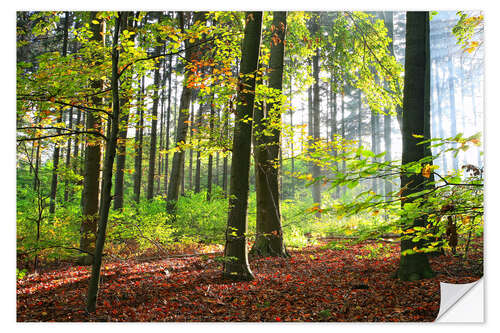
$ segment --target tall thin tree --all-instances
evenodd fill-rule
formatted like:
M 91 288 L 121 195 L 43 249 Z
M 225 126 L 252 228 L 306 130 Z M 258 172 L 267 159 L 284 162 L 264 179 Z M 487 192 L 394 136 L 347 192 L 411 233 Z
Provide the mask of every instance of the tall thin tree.
M 246 22 L 242 47 L 242 55 L 240 65 L 240 74 L 238 82 L 239 89 L 237 95 L 237 101 L 233 142 L 230 185 L 229 210 L 226 233 L 226 241 L 224 255 L 226 259 L 224 263 L 223 275 L 230 278 L 240 280 L 252 280 L 254 276 L 249 267 L 246 235 L 247 231 L 247 216 L 249 185 L 249 177 L 253 115 L 255 92 L 255 78 L 259 57 L 262 23 L 262 12 L 245 12 Z
M 256 231 L 256 240 L 252 251 L 264 256 L 287 256 L 283 240 L 283 233 L 281 224 L 280 191 L 278 177 L 279 170 L 276 166 L 280 155 L 281 118 L 282 102 L 268 102 L 265 108 L 256 107 L 254 111 L 255 130 L 254 137 L 255 181 L 257 208 Z M 286 12 L 273 12 L 273 19 L 271 27 L 272 39 L 269 64 L 270 68 L 269 81 L 269 86 L 277 94 L 282 94 L 285 37 L 286 33 Z M 264 131 L 266 124 L 271 126 L 270 134 L 266 135 Z

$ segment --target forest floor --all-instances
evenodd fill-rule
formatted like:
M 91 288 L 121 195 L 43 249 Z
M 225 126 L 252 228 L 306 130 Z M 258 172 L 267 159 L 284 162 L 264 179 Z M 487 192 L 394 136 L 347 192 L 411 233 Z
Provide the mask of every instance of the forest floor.
M 89 314 L 84 310 L 90 267 L 61 263 L 57 269 L 47 267 L 39 274 L 29 274 L 17 282 L 17 321 L 75 321 L 80 322 L 97 321 L 156 322 L 171 321 L 175 322 L 250 321 L 392 321 L 400 322 L 415 321 L 433 321 L 439 312 L 440 299 L 439 282 L 458 283 L 472 283 L 482 276 L 482 239 L 475 243 L 467 261 L 451 255 L 431 257 L 431 265 L 437 275 L 433 278 L 414 282 L 403 282 L 393 277 L 399 263 L 399 243 L 366 241 L 356 244 L 341 243 L 337 248 L 328 249 L 324 239 L 321 244 L 290 251 L 291 258 L 250 258 L 250 265 L 256 279 L 249 282 L 236 282 L 222 278 L 220 254 L 213 254 L 157 259 L 108 260 L 103 263 L 99 297 L 96 314 Z

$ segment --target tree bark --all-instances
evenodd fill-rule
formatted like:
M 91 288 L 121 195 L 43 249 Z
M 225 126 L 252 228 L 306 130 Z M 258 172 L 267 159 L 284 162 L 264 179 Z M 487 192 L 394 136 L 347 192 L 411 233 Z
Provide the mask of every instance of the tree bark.
M 165 147 L 165 149 L 167 152 L 165 156 L 164 182 L 164 187 L 166 192 L 168 189 L 168 182 L 169 160 L 169 156 L 168 152 L 170 144 L 170 132 L 171 110 L 171 103 L 172 81 L 172 55 L 169 58 L 169 67 L 168 86 L 169 84 L 168 95 L 167 107 L 166 124 Z
M 223 275 L 236 280 L 251 280 L 255 277 L 249 268 L 246 236 L 247 230 L 247 217 L 249 182 L 249 176 L 253 114 L 255 91 L 255 78 L 259 57 L 262 22 L 262 12 L 245 12 L 246 21 L 240 66 L 237 99 L 232 156 L 230 187 L 229 210 L 226 233 L 225 256 Z
M 251 251 L 262 256 L 277 256 L 286 257 L 287 254 L 283 240 L 283 233 L 281 223 L 279 176 L 279 169 L 276 165 L 280 155 L 281 118 L 282 104 L 269 102 L 265 109 L 257 107 L 254 110 L 255 131 L 254 136 L 255 182 L 257 207 L 256 230 L 256 241 Z M 284 47 L 286 31 L 286 12 L 274 12 L 272 25 L 273 37 L 274 41 L 271 46 L 269 64 L 271 72 L 269 76 L 269 87 L 277 92 L 282 93 L 283 70 L 284 60 Z M 265 125 L 270 123 L 272 118 L 273 122 L 269 137 L 264 134 Z
M 98 138 L 87 136 L 85 143 L 84 178 L 82 197 L 82 220 L 80 230 L 80 249 L 90 253 L 94 253 L 99 207 L 99 191 L 100 193 L 99 183 L 101 167 L 101 153 L 102 141 Z M 86 118 L 86 129 L 102 132 L 102 125 L 100 115 L 89 111 Z M 99 43 L 104 43 L 104 32 L 105 26 L 103 20 L 98 20 L 100 24 L 92 24 L 93 40 Z M 88 265 L 92 263 L 94 257 L 86 255 L 78 259 L 80 263 Z M 90 86 L 97 91 L 102 90 L 103 84 L 103 80 L 97 80 Z M 102 98 L 97 95 L 91 98 L 94 105 L 100 105 L 104 102 Z M 96 20 L 96 12 L 92 12 L 91 20 Z
M 199 149 L 196 152 L 196 162 L 194 188 L 194 192 L 198 194 L 201 190 L 201 155 Z M 198 112 L 196 116 L 195 125 L 195 129 L 197 132 L 202 125 L 203 106 L 200 102 Z
M 68 139 L 66 151 L 66 159 L 65 166 L 68 173 L 71 168 L 71 147 L 72 141 L 70 136 Z M 69 197 L 70 193 L 69 188 L 69 181 L 67 176 L 65 182 L 64 197 L 64 201 L 67 202 L 69 201 Z M 70 111 L 68 115 L 68 128 L 72 129 L 73 127 L 73 108 L 70 108 Z
M 122 109 L 122 113 L 119 126 L 120 130 L 119 132 L 117 148 L 116 167 L 114 195 L 113 208 L 116 209 L 122 209 L 124 200 L 124 178 L 126 163 L 126 159 L 127 137 L 129 117 L 130 107 L 129 108 L 130 97 L 123 97 L 120 103 Z M 122 77 L 122 84 L 123 86 L 132 84 L 131 80 L 132 78 L 130 72 L 126 72 Z M 130 15 L 125 29 L 132 31 L 133 29 L 133 16 Z M 133 41 L 133 35 L 128 39 Z
M 206 197 L 207 201 L 211 200 L 212 191 L 213 173 L 213 155 L 210 151 L 209 155 L 207 169 L 207 193 Z M 213 99 L 214 97 L 212 93 L 210 108 L 209 131 L 209 141 L 212 141 L 214 134 L 214 126 L 215 108 Z
M 140 88 L 140 92 L 137 99 L 137 108 L 136 113 L 138 117 L 137 122 L 135 128 L 135 145 L 134 168 L 134 201 L 139 204 L 140 201 L 141 186 L 142 176 L 142 169 L 143 147 L 143 138 L 144 116 L 144 97 L 143 97 L 145 85 L 144 81 L 144 77 L 142 77 L 139 83 Z
M 184 177 L 183 172 L 185 153 L 184 147 L 182 147 L 186 140 L 188 127 L 189 113 L 189 106 L 191 98 L 191 89 L 186 86 L 190 75 L 188 70 L 184 70 L 184 84 L 181 95 L 177 122 L 176 145 L 177 149 L 173 155 L 171 172 L 167 196 L 167 212 L 175 216 L 176 206 Z M 185 42 L 185 57 L 187 61 L 191 61 L 195 58 L 193 52 L 190 47 L 190 43 L 187 39 Z M 180 12 L 179 14 L 181 29 L 184 30 L 184 13 Z M 195 16 L 195 20 L 204 20 L 204 14 L 196 11 Z
M 391 133 L 392 129 L 391 124 L 391 114 L 387 113 L 383 116 L 384 136 L 384 149 L 385 151 L 384 162 L 389 163 L 392 159 L 392 138 Z M 388 47 L 390 54 L 394 57 L 394 46 L 393 42 L 394 38 L 393 15 L 392 11 L 388 12 L 384 12 L 384 19 L 385 25 L 388 30 L 387 34 L 391 40 L 390 41 Z M 389 196 L 392 191 L 392 185 L 390 181 L 386 180 L 384 183 L 384 194 L 387 200 L 389 200 Z
M 404 91 L 402 123 L 403 127 L 403 143 L 402 164 L 420 160 L 430 154 L 429 144 L 418 144 L 420 140 L 430 140 L 430 59 L 429 36 L 429 12 L 407 12 Z M 426 253 L 417 253 L 402 255 L 397 273 L 399 279 L 412 281 L 433 276 Z M 402 198 L 414 193 L 419 192 L 427 188 L 426 179 L 420 174 L 404 174 L 401 176 Z M 427 219 L 424 215 L 411 221 L 402 220 L 403 231 L 417 226 L 424 227 L 427 223 Z M 415 243 L 412 239 L 402 239 L 401 244 L 401 252 L 410 249 L 422 247 L 422 242 Z M 403 206 L 412 201 L 409 199 L 402 202 Z M 424 139 L 418 139 L 413 135 L 421 135 Z
M 112 98 L 113 103 L 112 110 L 112 114 L 111 129 L 106 146 L 106 151 L 105 160 L 102 183 L 102 188 L 100 202 L 99 226 L 96 241 L 96 246 L 87 296 L 87 311 L 91 313 L 96 311 L 96 304 L 99 287 L 100 271 L 102 259 L 102 254 L 105 242 L 107 222 L 112 199 L 111 194 L 113 167 L 116 151 L 117 140 L 119 128 L 120 108 L 118 67 L 119 57 L 118 44 L 121 25 L 126 21 L 127 13 L 119 12 L 118 17 L 116 20 L 115 29 L 113 37 L 111 61 L 112 59 L 112 74 L 111 78 Z
M 160 83 L 160 66 L 159 63 L 154 72 L 154 85 L 155 87 L 153 95 L 152 116 L 149 155 L 148 176 L 148 180 L 146 198 L 149 200 L 153 199 L 154 193 L 155 177 L 155 173 L 156 153 L 157 149 L 156 145 L 157 139 L 157 121 L 159 100 L 159 96 L 158 92 Z M 161 50 L 161 46 L 157 46 L 155 52 L 156 54 L 160 54 Z

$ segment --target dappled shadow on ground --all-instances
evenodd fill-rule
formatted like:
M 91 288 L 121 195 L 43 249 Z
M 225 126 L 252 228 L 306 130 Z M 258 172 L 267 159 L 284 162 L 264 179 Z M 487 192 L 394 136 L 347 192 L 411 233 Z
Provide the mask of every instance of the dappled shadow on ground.
M 30 275 L 17 283 L 17 321 L 430 321 L 434 320 L 439 310 L 439 281 L 454 283 L 468 283 L 477 280 L 482 275 L 482 269 L 477 263 L 482 261 L 482 253 L 477 250 L 466 264 L 454 256 L 431 257 L 432 268 L 437 272 L 437 277 L 414 282 L 403 282 L 393 278 L 399 261 L 399 248 L 397 244 L 364 242 L 344 246 L 339 249 L 330 249 L 314 246 L 291 252 L 291 258 L 250 258 L 251 268 L 255 275 L 255 280 L 248 282 L 236 282 L 222 278 L 220 263 L 215 255 L 174 258 L 141 262 L 132 260 L 104 263 L 96 314 L 89 314 L 84 311 L 90 268 L 78 266 L 47 272 L 36 276 Z

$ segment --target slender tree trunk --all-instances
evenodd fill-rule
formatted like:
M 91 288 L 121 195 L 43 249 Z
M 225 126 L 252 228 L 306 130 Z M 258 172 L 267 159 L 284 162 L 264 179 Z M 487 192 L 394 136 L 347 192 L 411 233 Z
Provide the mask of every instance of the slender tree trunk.
M 164 138 L 163 134 L 165 121 L 165 90 L 167 74 L 166 66 L 166 62 L 167 61 L 163 60 L 163 73 L 161 83 L 161 97 L 160 102 L 161 100 L 160 111 L 161 109 L 160 116 L 160 132 L 159 147 L 160 151 L 158 161 L 158 176 L 157 189 L 157 193 L 161 193 L 161 189 L 163 174 L 163 164 L 166 157 L 164 154 Z M 163 46 L 163 52 L 165 52 L 165 43 Z
M 222 173 L 222 189 L 225 197 L 227 197 L 228 192 L 227 188 L 228 178 L 228 158 L 226 153 L 223 158 Z M 225 120 L 224 118 L 223 134 L 226 142 L 229 136 L 229 113 L 224 114 Z M 230 108 L 232 111 L 232 106 Z
M 391 122 L 391 116 L 388 112 L 383 116 L 384 130 L 384 150 L 385 148 L 384 162 L 389 163 L 392 159 L 392 142 L 391 129 L 392 131 Z M 388 30 L 387 34 L 391 39 L 388 46 L 389 51 L 392 56 L 394 56 L 394 47 L 393 42 L 394 38 L 393 19 L 393 12 L 384 12 L 384 19 L 385 25 Z M 390 200 L 389 196 L 392 191 L 392 183 L 387 180 L 384 183 L 384 193 L 386 200 Z
M 207 194 L 206 198 L 208 202 L 211 200 L 212 191 L 213 173 L 213 154 L 210 152 L 209 154 L 207 170 Z M 209 141 L 213 140 L 214 133 L 215 107 L 213 99 L 214 97 L 212 93 L 212 95 L 210 104 L 210 108 L 209 131 Z
M 82 207 L 82 220 L 80 230 L 80 249 L 90 253 L 94 253 L 99 207 L 99 196 L 100 190 L 99 185 L 101 166 L 101 153 L 102 141 L 99 137 L 87 136 L 85 141 L 84 176 L 83 188 L 81 201 Z M 86 119 L 86 129 L 102 133 L 102 122 L 98 113 L 88 112 Z M 93 40 L 99 43 L 104 43 L 105 24 L 102 20 L 98 20 L 101 24 L 92 24 Z M 103 80 L 96 80 L 91 85 L 92 89 L 98 91 L 103 89 Z M 79 258 L 79 263 L 88 265 L 92 263 L 93 257 L 88 255 Z M 103 100 L 98 94 L 92 97 L 93 105 L 103 105 Z M 96 20 L 96 12 L 92 12 L 91 16 L 91 20 Z
M 119 54 L 118 47 L 120 28 L 126 21 L 126 13 L 119 12 L 118 17 L 116 21 L 113 39 L 111 61 L 112 59 L 112 74 L 111 78 L 112 98 L 113 104 L 112 111 L 113 119 L 111 124 L 112 128 L 106 146 L 106 152 L 102 183 L 102 188 L 100 201 L 100 210 L 99 225 L 96 242 L 96 246 L 87 296 L 87 311 L 91 313 L 96 311 L 96 304 L 99 287 L 100 273 L 102 258 L 102 254 L 104 246 L 109 212 L 112 198 L 111 193 L 113 167 L 116 151 L 117 140 L 119 128 L 120 110 L 119 84 L 118 71 Z
M 183 175 L 183 171 L 185 155 L 185 151 L 182 146 L 186 139 L 187 135 L 189 115 L 189 105 L 191 98 L 191 89 L 184 85 L 182 91 L 177 122 L 176 145 L 178 149 L 175 152 L 172 161 L 172 167 L 167 196 L 167 211 L 175 216 L 176 206 L 184 177 Z M 185 58 L 189 61 L 194 59 L 192 50 L 191 50 L 189 41 L 185 40 Z M 184 13 L 180 11 L 179 15 L 181 28 L 183 29 L 184 25 Z M 204 19 L 204 14 L 199 12 L 195 13 L 195 21 Z M 185 82 L 187 82 L 189 78 L 189 71 L 185 70 L 184 77 Z
M 423 136 L 423 140 L 430 140 L 430 58 L 429 35 L 429 12 L 407 12 L 405 63 L 405 73 L 403 111 L 403 143 L 402 164 L 420 160 L 431 154 L 429 144 L 418 144 L 421 139 L 414 137 L 415 134 Z M 420 252 L 411 254 L 401 255 L 397 276 L 402 280 L 408 280 L 412 281 L 433 276 L 427 255 Z M 419 192 L 427 188 L 426 179 L 420 174 L 402 174 L 401 178 L 402 196 L 406 197 L 413 193 Z M 424 215 L 408 221 L 402 218 L 403 231 L 416 227 L 423 227 L 427 226 L 427 219 Z M 401 252 L 410 249 L 423 246 L 422 242 L 415 242 L 411 239 L 401 239 Z M 403 207 L 413 200 L 409 199 L 402 203 Z
M 73 153 L 73 163 L 72 167 L 73 171 L 76 175 L 80 173 L 80 169 L 83 164 L 84 158 L 80 159 L 79 155 L 80 153 L 80 140 L 78 136 L 76 136 L 74 140 Z M 82 113 L 80 109 L 79 110 L 78 108 L 75 126 L 76 129 L 80 124 L 84 124 L 86 123 L 82 121 Z M 83 150 L 82 148 L 82 152 L 83 154 Z
M 191 103 L 190 121 L 189 126 L 189 135 L 191 146 L 189 150 L 189 173 L 188 171 L 189 189 L 193 191 L 193 138 L 194 130 L 193 126 L 195 121 L 194 116 L 195 118 L 194 111 L 194 100 L 192 100 Z
M 220 168 L 220 156 L 219 151 L 217 151 L 215 161 L 216 159 L 215 165 L 216 163 L 214 182 L 216 186 L 220 186 L 219 180 Z M 220 133 L 220 120 L 221 122 L 220 108 L 218 108 L 217 111 L 217 128 Z
M 142 166 L 143 150 L 144 116 L 144 97 L 143 97 L 145 85 L 144 75 L 139 82 L 140 90 L 137 100 L 137 108 L 136 113 L 138 117 L 135 129 L 135 147 L 134 170 L 134 199 L 136 203 L 140 202 L 141 185 L 142 177 Z
M 287 255 L 284 243 L 281 221 L 279 177 L 279 169 L 275 166 L 280 156 L 280 140 L 281 132 L 277 124 L 281 122 L 281 103 L 270 103 L 264 108 L 255 107 L 254 112 L 254 118 L 256 131 L 254 138 L 255 180 L 257 207 L 256 232 L 256 240 L 252 251 L 262 256 L 279 256 L 286 257 Z M 272 24 L 273 38 L 276 42 L 271 45 L 270 62 L 269 88 L 282 92 L 284 56 L 284 47 L 286 31 L 286 12 L 273 12 L 273 20 Z M 271 118 L 276 123 L 271 130 L 271 135 L 267 136 L 262 132 Z
M 167 152 L 165 156 L 164 183 L 164 187 L 166 192 L 168 189 L 168 182 L 169 160 L 169 156 L 168 152 L 170 143 L 170 138 L 171 104 L 172 80 L 172 55 L 169 58 L 169 66 L 168 87 L 169 85 L 167 107 L 166 124 L 165 149 Z
M 358 147 L 361 147 L 362 145 L 362 107 L 361 90 L 358 90 L 357 93 L 358 110 L 357 125 L 357 131 Z
M 201 190 L 201 157 L 200 152 L 198 149 L 196 152 L 196 162 L 195 181 L 194 193 L 199 193 Z M 203 105 L 200 103 L 198 111 L 195 122 L 196 122 L 195 128 L 197 132 L 202 125 L 202 121 Z
M 60 146 L 57 142 L 54 147 L 53 158 L 53 170 L 52 175 L 50 196 L 49 211 L 50 215 L 55 213 L 57 191 L 59 166 L 60 150 Z M 64 25 L 63 38 L 62 57 L 66 57 L 67 55 L 68 42 L 69 20 L 69 12 L 65 12 L 65 21 Z M 57 122 L 60 123 L 62 122 L 63 111 L 64 110 L 60 109 L 58 115 Z M 61 130 L 57 129 L 57 134 L 61 134 Z
M 379 125 L 378 118 L 378 116 L 374 111 L 370 112 L 371 122 L 370 120 L 371 126 L 371 140 L 372 152 L 376 154 L 378 154 L 378 146 L 377 133 Z M 372 190 L 376 193 L 378 194 L 378 178 L 374 177 L 372 181 Z M 373 158 L 373 162 L 377 162 L 375 158 Z
M 318 142 L 320 139 L 320 108 L 319 73 L 320 69 L 319 64 L 319 48 L 317 48 L 315 54 L 312 59 L 313 65 L 313 76 L 314 80 L 313 89 L 313 136 L 314 142 Z M 313 196 L 313 202 L 318 208 L 315 214 L 317 218 L 321 217 L 320 207 L 321 209 L 321 186 L 322 182 L 317 179 L 321 176 L 321 168 L 318 163 L 314 163 L 312 167 L 312 177 L 316 180 L 312 186 Z M 319 32 L 319 16 L 314 17 L 312 33 L 313 35 Z
M 330 99 L 333 101 L 332 106 L 331 113 L 332 111 L 331 120 L 332 120 L 331 125 L 331 129 L 330 133 L 331 137 L 331 142 L 336 142 L 338 133 L 337 114 L 338 113 L 337 106 L 337 82 L 333 78 L 333 74 L 330 81 L 330 95 L 333 91 L 333 97 Z M 335 158 L 335 171 L 338 172 L 339 170 L 339 165 L 336 159 L 338 155 L 337 146 L 334 146 L 333 154 Z M 336 185 L 335 194 L 335 198 L 340 198 L 340 187 Z
M 71 145 L 72 141 L 70 136 L 68 139 L 66 153 L 66 167 L 67 173 L 71 168 Z M 69 182 L 68 177 L 66 177 L 65 184 L 64 197 L 64 201 L 67 202 L 69 201 L 70 190 L 69 189 Z M 72 129 L 73 127 L 73 108 L 70 108 L 70 111 L 68 117 L 68 128 Z
M 345 125 L 345 109 L 344 92 L 342 92 L 341 97 L 341 116 L 342 120 L 341 127 L 342 140 L 344 140 L 346 139 L 345 134 L 346 136 Z M 346 172 L 346 161 L 347 160 L 343 159 L 342 164 L 342 172 Z M 345 186 L 342 186 L 342 195 L 346 194 L 345 193 Z
M 157 149 L 156 145 L 157 141 L 157 121 L 159 100 L 159 96 L 158 92 L 160 83 L 160 65 L 154 70 L 154 85 L 155 87 L 153 95 L 152 115 L 150 143 L 148 173 L 148 180 L 146 198 L 149 200 L 153 199 L 154 193 L 155 175 L 156 153 Z M 155 53 L 160 54 L 162 48 L 157 45 Z
M 120 121 L 120 130 L 117 145 L 116 168 L 114 193 L 113 208 L 116 209 L 122 209 L 124 200 L 124 171 L 126 163 L 126 146 L 129 115 L 129 111 L 127 108 L 122 114 Z M 128 105 L 128 100 L 123 98 L 120 105 Z
M 255 91 L 255 78 L 259 57 L 262 22 L 262 12 L 245 12 L 246 21 L 242 50 L 242 56 L 240 64 L 240 73 L 238 86 L 246 88 L 238 90 L 231 167 L 229 210 L 226 234 L 226 241 L 224 254 L 226 259 L 224 263 L 223 276 L 237 280 L 251 280 L 255 277 L 249 268 L 246 236 L 247 230 L 247 215 L 249 184 L 249 175 L 251 148 L 252 126 Z
M 124 96 L 120 102 L 122 109 L 122 114 L 120 119 L 119 130 L 120 128 L 117 146 L 116 169 L 113 208 L 116 209 L 122 209 L 124 201 L 124 179 L 126 162 L 127 137 L 130 107 L 130 96 Z M 125 89 L 132 84 L 131 72 L 125 72 L 121 79 Z M 126 29 L 129 31 L 133 31 L 133 15 L 129 15 Z M 133 42 L 133 35 L 130 35 L 127 40 Z
M 294 124 L 293 120 L 292 95 L 292 79 L 290 75 L 289 95 L 290 111 L 290 118 L 291 138 L 290 142 L 291 160 L 291 175 L 290 179 L 291 185 L 291 196 L 293 200 L 295 197 L 295 176 L 294 178 L 295 170 L 294 145 L 294 132 L 293 128 Z

